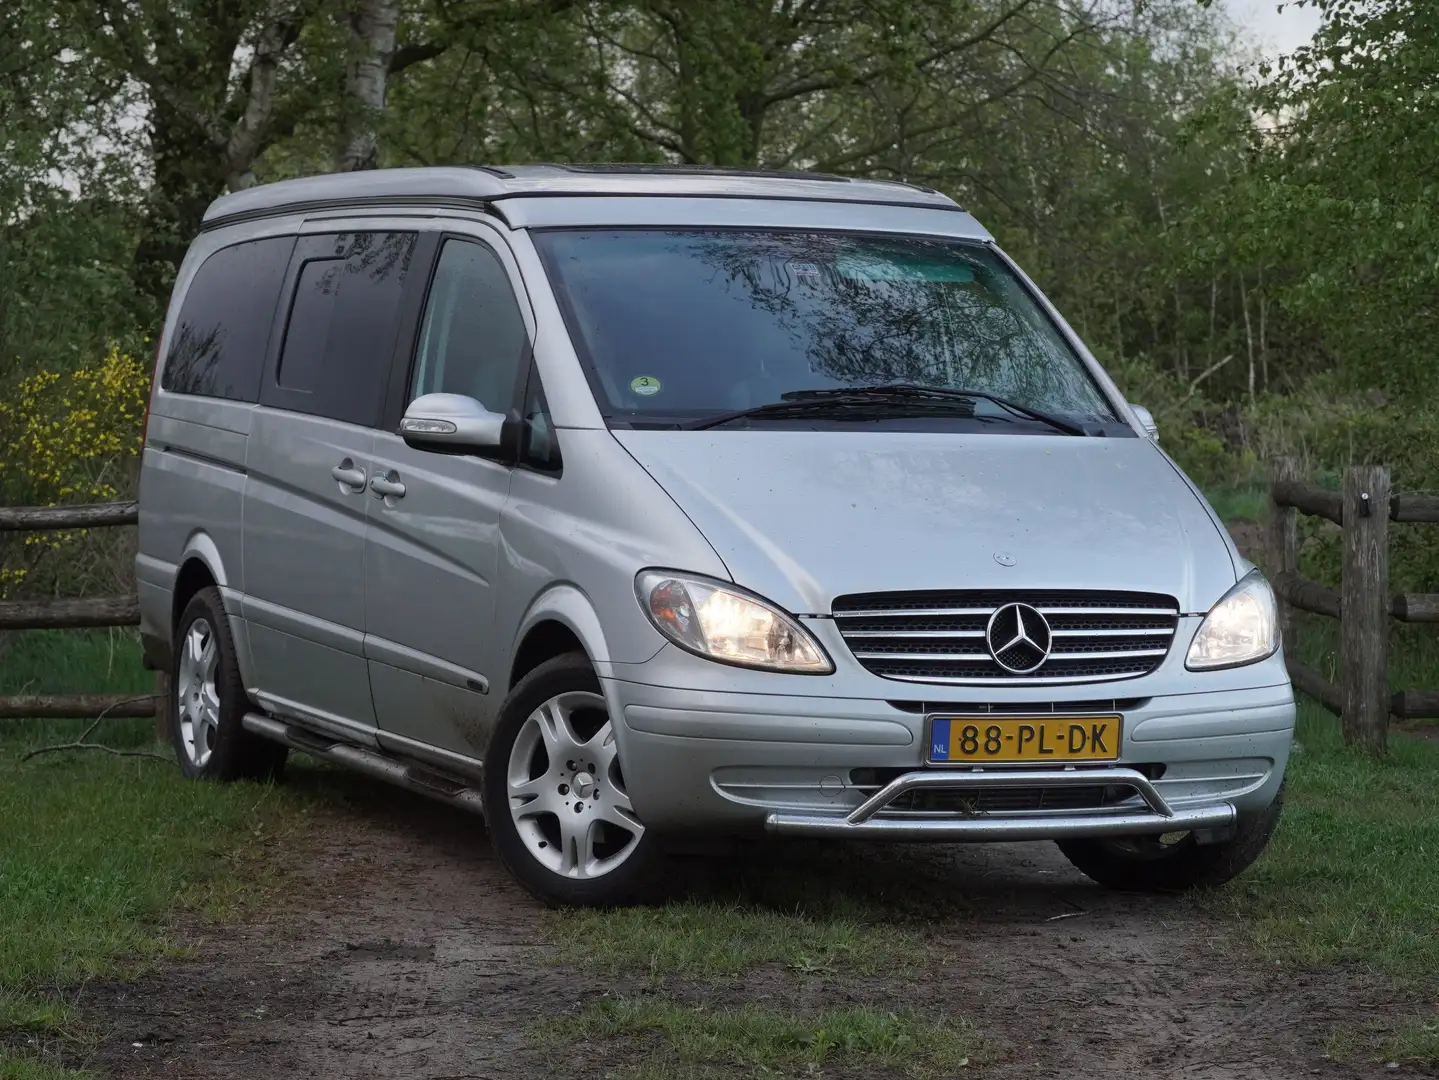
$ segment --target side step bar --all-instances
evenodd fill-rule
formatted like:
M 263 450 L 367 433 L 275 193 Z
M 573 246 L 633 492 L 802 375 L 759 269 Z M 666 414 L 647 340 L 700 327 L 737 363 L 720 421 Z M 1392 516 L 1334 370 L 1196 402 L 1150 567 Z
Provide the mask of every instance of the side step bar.
M 336 740 L 258 713 L 248 713 L 243 717 L 242 726 L 248 731 L 267 739 L 414 792 L 483 816 L 482 793 L 466 780 L 440 773 L 421 765 L 403 761 L 373 750 Z

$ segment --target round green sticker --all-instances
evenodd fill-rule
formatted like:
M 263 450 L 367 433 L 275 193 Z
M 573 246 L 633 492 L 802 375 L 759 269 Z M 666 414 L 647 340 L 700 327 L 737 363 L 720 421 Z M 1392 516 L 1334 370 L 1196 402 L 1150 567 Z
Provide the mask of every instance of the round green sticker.
M 629 385 L 634 394 L 644 397 L 653 396 L 661 391 L 662 385 L 659 379 L 651 376 L 640 376 L 633 379 Z

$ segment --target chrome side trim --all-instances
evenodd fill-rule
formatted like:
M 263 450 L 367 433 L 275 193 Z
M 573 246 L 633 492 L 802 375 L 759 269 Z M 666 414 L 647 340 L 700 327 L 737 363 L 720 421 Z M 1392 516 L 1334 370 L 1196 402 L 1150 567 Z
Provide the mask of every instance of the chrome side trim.
M 481 694 L 488 694 L 489 680 L 482 674 L 375 635 L 365 634 L 363 641 L 363 654 L 367 659 L 462 689 Z

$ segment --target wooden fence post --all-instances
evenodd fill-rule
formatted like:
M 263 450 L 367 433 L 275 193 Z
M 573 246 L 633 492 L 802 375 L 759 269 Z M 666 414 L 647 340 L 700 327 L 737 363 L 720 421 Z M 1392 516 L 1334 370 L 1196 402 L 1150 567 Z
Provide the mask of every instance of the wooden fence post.
M 1281 457 L 1275 463 L 1270 489 L 1267 546 L 1270 561 L 1269 574 L 1271 582 L 1281 573 L 1298 574 L 1298 547 L 1297 510 L 1290 506 L 1280 504 L 1275 497 L 1275 488 L 1279 483 L 1299 481 L 1300 476 L 1298 462 L 1294 457 Z M 1293 608 L 1281 597 L 1278 601 L 1279 615 L 1279 627 L 1285 657 L 1297 657 L 1297 628 Z
M 1388 674 L 1389 617 L 1387 527 L 1389 518 L 1390 480 L 1388 470 L 1381 466 L 1356 466 L 1346 470 L 1343 486 L 1343 535 L 1341 649 L 1344 741 L 1380 755 L 1386 753 L 1390 697 Z

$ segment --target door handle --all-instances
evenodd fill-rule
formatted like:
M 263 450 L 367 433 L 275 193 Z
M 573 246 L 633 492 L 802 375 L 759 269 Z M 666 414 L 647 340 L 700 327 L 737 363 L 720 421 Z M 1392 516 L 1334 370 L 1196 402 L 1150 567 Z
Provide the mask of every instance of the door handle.
M 384 476 L 377 474 L 371 477 L 369 483 L 370 488 L 379 498 L 403 498 L 406 493 L 406 486 L 400 481 L 398 472 L 391 470 Z
M 366 479 L 366 473 L 364 469 L 357 466 L 351 458 L 345 458 L 341 463 L 331 469 L 331 475 L 338 483 L 356 493 L 364 490 Z

